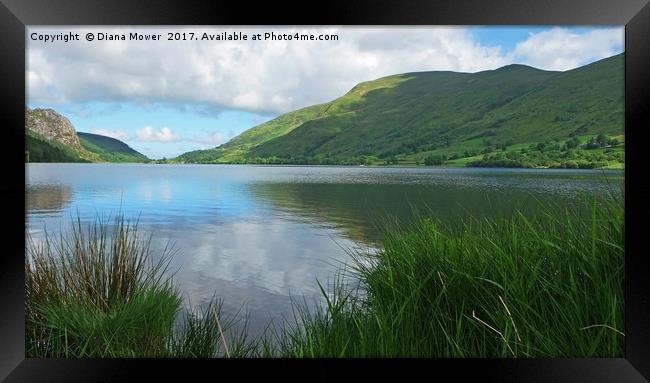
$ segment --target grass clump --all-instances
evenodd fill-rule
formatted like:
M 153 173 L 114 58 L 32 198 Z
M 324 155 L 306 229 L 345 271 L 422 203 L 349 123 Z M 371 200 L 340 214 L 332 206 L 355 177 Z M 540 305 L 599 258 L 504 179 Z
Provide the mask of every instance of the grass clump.
M 214 298 L 204 310 L 185 309 L 181 313 L 182 301 L 181 293 L 173 284 L 168 268 L 173 252 L 166 248 L 156 257 L 150 250 L 151 236 L 145 237 L 138 232 L 137 223 L 129 223 L 119 216 L 112 225 L 98 219 L 85 230 L 78 218 L 73 224 L 72 230 L 55 241 L 46 234 L 40 245 L 28 238 L 25 266 L 26 284 L 26 356 L 31 357 L 198 357 L 242 356 L 251 354 L 256 346 L 245 337 L 246 325 L 240 333 L 232 330 L 239 319 L 233 317 L 221 323 L 221 301 Z
M 511 217 L 472 219 L 457 227 L 447 227 L 434 220 L 423 218 L 417 226 L 406 229 L 393 227 L 386 231 L 382 250 L 372 254 L 354 254 L 353 275 L 360 284 L 359 292 L 338 282 L 326 295 L 327 308 L 310 312 L 303 308 L 298 311 L 295 327 L 284 332 L 280 353 L 287 356 L 308 357 L 425 356 L 434 357 L 621 357 L 624 351 L 623 312 L 624 223 L 622 202 L 590 203 L 579 209 L 549 209 L 533 215 L 516 214 Z
M 240 320 L 235 316 L 224 319 L 221 314 L 222 310 L 222 300 L 214 297 L 205 308 L 194 310 L 190 309 L 179 317 L 179 324 L 170 339 L 169 350 L 170 356 L 188 358 L 238 357 L 246 357 L 259 355 L 258 341 L 247 338 L 247 326 L 246 322 L 235 331 Z
M 181 303 L 180 295 L 165 275 L 171 254 L 166 251 L 154 263 L 149 249 L 150 239 L 144 238 L 137 232 L 137 224 L 129 224 L 119 217 L 111 229 L 105 222 L 97 221 L 85 231 L 78 219 L 74 224 L 71 233 L 54 241 L 46 235 L 42 244 L 36 244 L 29 238 L 25 264 L 26 286 L 26 354 L 31 357 L 103 357 L 156 356 L 161 354 L 171 333 L 173 323 Z

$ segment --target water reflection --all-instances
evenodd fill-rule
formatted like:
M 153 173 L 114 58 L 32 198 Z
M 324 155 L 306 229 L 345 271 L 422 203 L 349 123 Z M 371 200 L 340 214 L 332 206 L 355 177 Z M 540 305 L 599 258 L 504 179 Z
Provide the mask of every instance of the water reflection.
M 26 189 L 26 209 L 29 214 L 39 214 L 58 213 L 67 207 L 74 197 L 74 190 L 69 186 L 52 184 L 54 185 L 36 185 L 32 186 L 28 185 Z
M 443 183 L 424 185 L 420 183 L 414 184 L 387 184 L 349 183 L 334 184 L 330 183 L 259 183 L 250 188 L 250 193 L 260 200 L 268 202 L 294 219 L 301 218 L 308 222 L 315 222 L 342 230 L 348 238 L 371 245 L 377 245 L 381 237 L 381 224 L 388 219 L 408 225 L 417 215 L 436 217 L 444 222 L 457 222 L 470 216 L 478 218 L 499 215 L 508 215 L 515 211 L 531 211 L 545 204 L 552 203 L 566 207 L 579 201 L 576 195 L 559 193 L 563 190 L 585 191 L 584 184 L 582 189 L 578 188 L 579 183 L 563 180 L 556 185 L 543 184 L 548 188 L 556 191 L 551 199 L 544 190 L 530 188 L 525 181 L 520 179 L 517 188 L 510 186 L 505 182 L 494 187 L 488 187 L 494 180 L 479 179 L 482 183 L 469 184 L 464 177 L 461 183 L 454 184 L 447 180 Z
M 326 281 L 337 263 L 347 261 L 347 254 L 341 248 L 355 248 L 355 244 L 336 230 L 327 231 L 312 225 L 296 222 L 279 217 L 271 217 L 263 220 L 248 220 L 215 225 L 203 224 L 194 226 L 192 231 L 165 229 L 155 230 L 156 248 L 161 248 L 171 240 L 175 249 L 180 249 L 179 255 L 173 258 L 172 269 L 176 271 L 176 277 L 187 303 L 204 305 L 216 294 L 226 298 L 224 305 L 227 312 L 234 313 L 243 307 L 252 313 L 251 326 L 253 330 L 260 330 L 266 323 L 269 316 L 286 315 L 291 313 L 290 296 L 302 296 L 314 302 L 321 298 L 315 280 Z

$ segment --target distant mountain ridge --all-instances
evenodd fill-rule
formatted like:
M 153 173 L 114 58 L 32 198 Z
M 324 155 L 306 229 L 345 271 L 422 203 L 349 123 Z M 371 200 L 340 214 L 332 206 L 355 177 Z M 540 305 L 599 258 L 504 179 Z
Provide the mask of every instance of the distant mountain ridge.
M 31 109 L 27 107 L 25 111 L 26 146 L 26 162 L 144 162 L 149 160 L 146 156 L 134 150 L 124 143 L 112 138 L 94 134 L 78 132 L 68 119 L 52 109 Z
M 248 130 L 224 144 L 213 149 L 188 152 L 176 158 L 178 162 L 219 163 L 361 163 L 365 160 L 380 161 L 392 159 L 407 162 L 421 163 L 427 156 L 438 155 L 454 158 L 474 157 L 481 153 L 499 148 L 554 140 L 564 141 L 574 136 L 587 137 L 602 134 L 618 136 L 623 134 L 624 120 L 623 53 L 575 69 L 563 72 L 546 71 L 519 64 L 508 65 L 498 69 L 473 73 L 464 73 L 443 71 L 404 73 L 358 84 L 343 96 L 330 102 L 307 107 L 283 115 Z
M 125 143 L 117 139 L 101 135 L 81 132 L 76 132 L 82 145 L 86 150 L 98 155 L 103 161 L 110 162 L 144 162 L 149 161 L 149 158 L 133 149 Z

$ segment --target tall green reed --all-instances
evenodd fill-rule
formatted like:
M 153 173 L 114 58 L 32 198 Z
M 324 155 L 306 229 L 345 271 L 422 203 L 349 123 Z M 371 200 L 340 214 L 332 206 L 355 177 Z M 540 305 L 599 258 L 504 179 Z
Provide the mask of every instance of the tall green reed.
M 363 294 L 355 293 L 338 281 L 327 292 L 323 291 L 327 304 L 326 308 L 309 311 L 303 305 L 293 327 L 284 330 L 281 353 L 288 356 L 328 357 L 359 356 L 510 357 L 618 357 L 623 355 L 624 335 L 623 320 L 624 213 L 622 201 L 593 201 L 580 206 L 563 209 L 551 206 L 536 213 L 466 220 L 453 228 L 433 219 L 421 219 L 418 224 L 409 228 L 387 225 L 381 250 L 374 254 L 354 253 L 352 274 L 362 285 Z

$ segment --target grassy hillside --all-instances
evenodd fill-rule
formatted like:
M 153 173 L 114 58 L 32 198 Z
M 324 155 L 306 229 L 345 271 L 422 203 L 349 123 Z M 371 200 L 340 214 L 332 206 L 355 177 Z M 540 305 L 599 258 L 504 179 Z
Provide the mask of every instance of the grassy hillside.
M 58 142 L 48 140 L 39 134 L 28 129 L 26 129 L 26 155 L 25 162 L 90 162 L 90 161 L 82 157 L 79 153 L 64 145 Z
M 25 162 L 141 162 L 150 161 L 147 157 L 134 150 L 124 143 L 112 138 L 94 134 L 77 132 L 70 120 L 52 109 L 44 109 L 38 108 L 34 109 L 26 108 L 25 113 L 25 133 L 26 137 Z
M 185 153 L 176 159 L 188 162 L 211 162 L 218 158 L 220 162 L 240 162 L 247 157 L 250 150 L 256 146 L 272 139 L 286 134 L 308 121 L 319 118 L 326 114 L 327 110 L 331 103 L 312 106 L 288 113 L 244 132 L 243 133 L 217 148 L 208 150 L 198 150 Z
M 87 151 L 97 154 L 103 161 L 110 162 L 144 162 L 149 160 L 146 156 L 136 151 L 123 142 L 113 138 L 89 133 L 77 132 L 77 134 L 82 145 Z
M 438 156 L 455 161 L 465 158 L 468 163 L 498 150 L 507 151 L 540 143 L 561 145 L 575 135 L 584 141 L 595 135 L 619 136 L 623 134 L 623 55 L 618 55 L 574 70 L 563 72 L 544 71 L 522 65 L 509 65 L 499 69 L 474 73 L 440 72 L 425 72 L 401 74 L 359 84 L 344 96 L 331 102 L 295 111 L 253 128 L 218 148 L 181 155 L 177 160 L 189 162 L 317 163 L 365 163 L 370 164 L 403 163 L 423 164 L 427 157 Z

